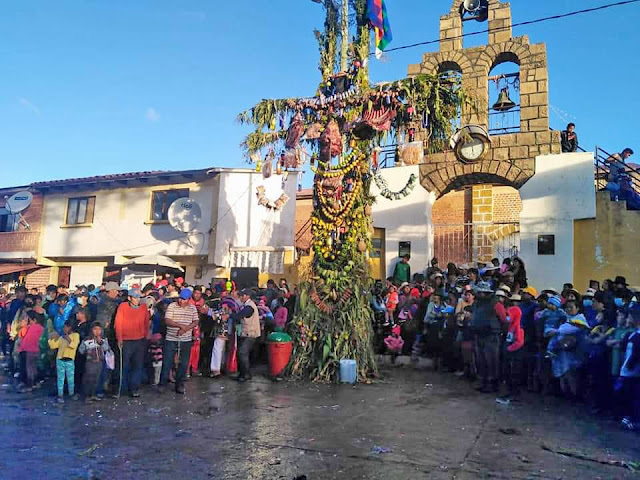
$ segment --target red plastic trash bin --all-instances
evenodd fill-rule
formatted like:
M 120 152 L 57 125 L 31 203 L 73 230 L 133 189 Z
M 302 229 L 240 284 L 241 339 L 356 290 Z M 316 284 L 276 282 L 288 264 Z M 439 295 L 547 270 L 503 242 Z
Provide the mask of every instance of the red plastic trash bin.
M 293 346 L 293 342 L 268 342 L 267 345 L 268 349 L 269 367 L 270 375 L 275 377 L 281 374 L 288 364 L 292 353 Z

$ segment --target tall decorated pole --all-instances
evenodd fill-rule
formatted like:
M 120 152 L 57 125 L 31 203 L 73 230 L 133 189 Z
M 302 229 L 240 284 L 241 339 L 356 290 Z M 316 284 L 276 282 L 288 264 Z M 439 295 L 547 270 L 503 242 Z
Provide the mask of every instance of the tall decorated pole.
M 270 175 L 275 161 L 277 170 L 298 170 L 308 160 L 314 173 L 312 227 L 312 269 L 298 286 L 299 294 L 295 317 L 289 328 L 294 340 L 294 350 L 288 369 L 289 376 L 323 382 L 337 381 L 340 359 L 356 359 L 359 381 L 375 376 L 377 369 L 372 340 L 371 279 L 368 254 L 373 230 L 371 215 L 375 198 L 370 195 L 371 181 L 384 186 L 384 180 L 378 173 L 376 148 L 393 138 L 414 140 L 416 129 L 421 131 L 420 151 L 441 149 L 451 134 L 452 122 L 466 98 L 459 84 L 454 81 L 423 75 L 384 84 L 370 85 L 368 72 L 371 44 L 370 29 L 374 29 L 376 53 L 382 51 L 391 38 L 384 0 L 315 1 L 323 5 L 325 13 L 324 31 L 315 31 L 319 45 L 322 80 L 316 95 L 308 98 L 266 99 L 239 115 L 239 121 L 256 126 L 242 144 L 250 159 L 262 166 L 264 175 Z M 400 198 L 415 186 L 415 176 L 411 176 L 402 192 L 392 192 L 382 187 L 382 195 L 388 198 Z M 354 30 L 353 41 L 349 42 L 349 28 Z M 348 23 L 350 10 L 355 21 Z M 338 37 L 343 45 L 338 50 Z

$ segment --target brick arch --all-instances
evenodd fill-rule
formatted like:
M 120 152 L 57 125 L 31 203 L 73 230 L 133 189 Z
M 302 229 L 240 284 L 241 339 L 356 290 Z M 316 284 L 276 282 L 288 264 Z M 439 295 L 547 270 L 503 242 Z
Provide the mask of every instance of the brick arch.
M 444 61 L 438 65 L 437 68 L 437 72 L 439 73 L 443 73 L 447 71 L 454 71 L 460 73 L 461 75 L 463 71 L 462 68 L 457 62 L 453 61 Z
M 534 175 L 534 170 L 521 161 L 497 160 L 486 159 L 473 164 L 463 164 L 451 152 L 447 153 L 430 155 L 430 161 L 420 165 L 420 183 L 427 190 L 435 193 L 438 198 L 451 191 L 466 186 L 482 184 L 491 184 L 509 186 L 518 189 Z
M 434 74 L 438 73 L 440 67 L 444 64 L 455 64 L 457 70 L 464 74 L 469 74 L 473 72 L 472 63 L 462 52 L 450 51 L 452 52 L 441 52 L 423 57 L 423 61 L 421 65 L 421 71 L 425 73 Z
M 517 64 L 520 68 L 521 63 L 520 59 L 513 51 L 508 50 L 497 53 L 494 58 L 489 69 L 489 72 L 495 68 L 503 63 L 511 62 Z
M 520 232 L 520 224 L 504 224 L 496 227 L 488 236 L 490 241 L 493 243 L 497 242 L 500 239 L 508 236 L 512 234 Z

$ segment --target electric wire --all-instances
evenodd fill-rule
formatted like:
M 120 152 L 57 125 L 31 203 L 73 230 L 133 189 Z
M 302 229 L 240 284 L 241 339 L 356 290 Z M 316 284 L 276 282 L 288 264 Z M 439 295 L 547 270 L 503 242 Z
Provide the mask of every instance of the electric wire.
M 544 17 L 537 19 L 514 23 L 510 26 L 493 28 L 490 33 L 511 29 L 510 28 L 540 23 L 552 20 L 555 20 L 598 11 L 640 2 L 640 0 L 626 0 L 617 2 L 570 12 Z M 412 48 L 438 43 L 442 40 L 438 39 L 399 46 L 393 48 L 385 49 L 384 53 Z M 489 33 L 490 29 L 487 29 L 475 32 L 470 32 L 445 39 L 448 40 L 453 40 L 485 33 Z M 374 55 L 373 51 L 370 55 Z

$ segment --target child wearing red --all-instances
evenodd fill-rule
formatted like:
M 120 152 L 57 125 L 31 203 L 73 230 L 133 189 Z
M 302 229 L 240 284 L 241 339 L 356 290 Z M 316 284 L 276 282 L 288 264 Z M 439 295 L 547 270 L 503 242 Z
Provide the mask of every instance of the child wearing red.
M 191 348 L 189 361 L 187 369 L 187 377 L 190 377 L 198 371 L 198 367 L 200 356 L 200 346 L 201 342 L 200 327 L 196 326 L 193 330 L 193 340 Z
M 507 310 L 506 322 L 508 329 L 504 345 L 505 346 L 504 357 L 504 378 L 506 383 L 507 391 L 506 398 L 518 397 L 519 393 L 519 386 L 521 375 L 521 370 L 523 361 L 524 331 L 521 325 L 521 321 L 522 313 L 519 307 L 513 306 Z

